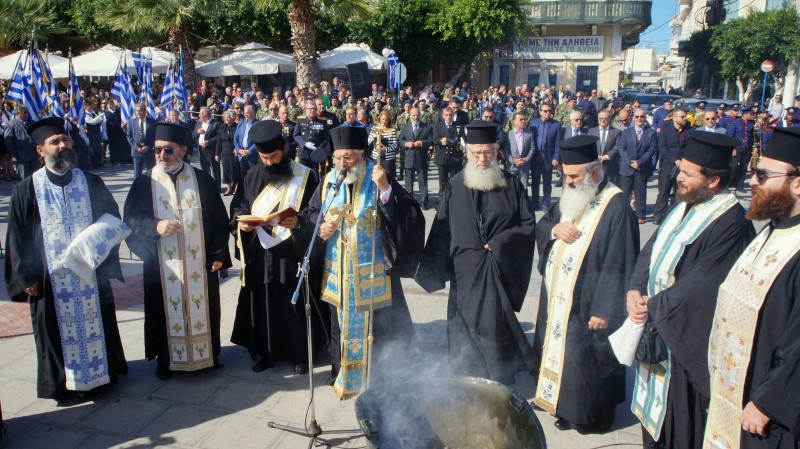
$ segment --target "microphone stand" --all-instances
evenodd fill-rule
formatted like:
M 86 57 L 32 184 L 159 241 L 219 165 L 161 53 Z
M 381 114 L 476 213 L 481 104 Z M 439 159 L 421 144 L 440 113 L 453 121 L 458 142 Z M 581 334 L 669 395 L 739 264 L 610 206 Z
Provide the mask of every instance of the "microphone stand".
M 304 308 L 306 316 L 308 363 L 308 372 L 310 401 L 306 427 L 303 428 L 281 424 L 271 421 L 267 423 L 268 427 L 310 437 L 308 449 L 312 448 L 318 440 L 330 447 L 325 441 L 318 438 L 322 434 L 364 433 L 359 429 L 335 430 L 323 431 L 317 422 L 315 411 L 315 399 L 314 394 L 315 388 L 313 376 L 313 359 L 311 313 L 310 290 L 308 275 L 310 260 L 322 219 L 327 210 L 323 211 L 321 206 L 310 243 L 305 253 L 302 263 L 298 269 L 298 282 L 290 303 L 295 305 L 298 300 L 301 288 L 304 284 Z M 333 188 L 333 196 L 335 197 L 342 185 L 347 173 L 340 170 L 336 183 L 329 183 L 327 189 Z

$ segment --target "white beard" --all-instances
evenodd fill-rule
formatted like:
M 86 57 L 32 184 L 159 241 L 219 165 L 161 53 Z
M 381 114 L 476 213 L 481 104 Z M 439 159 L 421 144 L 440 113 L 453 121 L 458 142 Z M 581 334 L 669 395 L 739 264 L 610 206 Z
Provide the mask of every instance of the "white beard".
M 561 215 L 561 222 L 568 222 L 573 223 L 577 219 L 587 206 L 597 196 L 597 185 L 591 177 L 587 174 L 586 178 L 580 183 L 576 183 L 574 187 L 565 186 L 561 197 L 558 204 Z
M 490 191 L 499 188 L 505 188 L 507 184 L 505 176 L 497 161 L 495 159 L 489 168 L 485 169 L 479 169 L 473 161 L 469 160 L 464 168 L 464 183 L 466 187 L 473 190 L 486 191 Z
M 362 162 L 351 168 L 343 181 L 344 184 L 351 185 L 355 183 L 359 178 L 361 174 L 362 170 L 364 170 L 366 164 L 363 160 Z

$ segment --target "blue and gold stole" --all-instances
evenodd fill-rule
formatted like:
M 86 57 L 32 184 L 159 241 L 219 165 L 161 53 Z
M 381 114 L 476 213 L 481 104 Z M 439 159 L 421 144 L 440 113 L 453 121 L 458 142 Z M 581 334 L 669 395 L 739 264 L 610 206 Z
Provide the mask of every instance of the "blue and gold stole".
M 322 201 L 326 222 L 338 224 L 339 230 L 327 241 L 325 264 L 322 280 L 323 284 L 322 299 L 337 307 L 341 336 L 341 368 L 333 388 L 338 397 L 343 399 L 359 394 L 365 383 L 368 354 L 366 344 L 368 335 L 370 298 L 374 299 L 374 309 L 391 305 L 390 279 L 385 272 L 384 255 L 381 243 L 380 221 L 375 203 L 377 187 L 370 177 L 374 164 L 367 160 L 365 168 L 353 185 L 352 194 L 346 184 L 334 195 L 328 195 L 328 190 L 323 190 Z M 336 180 L 337 171 L 332 171 L 326 176 L 325 185 Z M 371 278 L 373 267 L 373 243 L 375 247 L 375 279 Z

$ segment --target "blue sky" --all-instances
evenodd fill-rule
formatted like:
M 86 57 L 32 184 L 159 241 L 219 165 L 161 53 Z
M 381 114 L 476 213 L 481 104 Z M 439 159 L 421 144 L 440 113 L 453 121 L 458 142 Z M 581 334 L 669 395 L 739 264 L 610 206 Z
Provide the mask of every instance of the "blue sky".
M 674 0 L 653 0 L 652 12 L 651 15 L 653 24 L 641 35 L 640 43 L 636 48 L 643 48 L 646 46 L 657 49 L 659 53 L 665 53 L 669 50 L 669 45 L 672 34 L 668 21 L 678 13 L 678 1 Z

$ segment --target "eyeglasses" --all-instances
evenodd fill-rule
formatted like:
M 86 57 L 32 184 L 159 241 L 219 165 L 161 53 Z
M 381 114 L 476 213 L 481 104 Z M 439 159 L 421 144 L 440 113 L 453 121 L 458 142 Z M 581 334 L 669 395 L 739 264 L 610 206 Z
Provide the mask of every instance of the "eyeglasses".
M 645 115 L 634 115 L 633 118 L 645 118 Z
M 598 120 L 609 120 L 609 117 L 598 117 Z
M 800 176 L 800 175 L 797 171 L 785 173 L 783 172 L 776 172 L 756 167 L 752 169 L 753 173 L 753 176 L 755 176 L 760 184 L 763 184 L 767 179 L 771 178 L 788 176 L 791 177 L 796 177 Z
M 155 154 L 159 154 L 163 151 L 166 155 L 172 155 L 177 149 L 176 147 L 166 146 L 160 147 L 162 146 L 158 146 L 154 147 Z
M 704 121 L 714 121 L 717 119 L 712 117 L 710 118 L 704 118 Z
M 355 160 L 355 156 L 349 155 L 345 156 L 333 156 L 333 158 L 332 158 L 334 162 L 344 162 L 349 163 Z
M 478 152 L 470 151 L 473 157 L 478 158 L 486 158 L 490 159 L 495 157 L 495 152 L 493 151 L 480 151 Z

